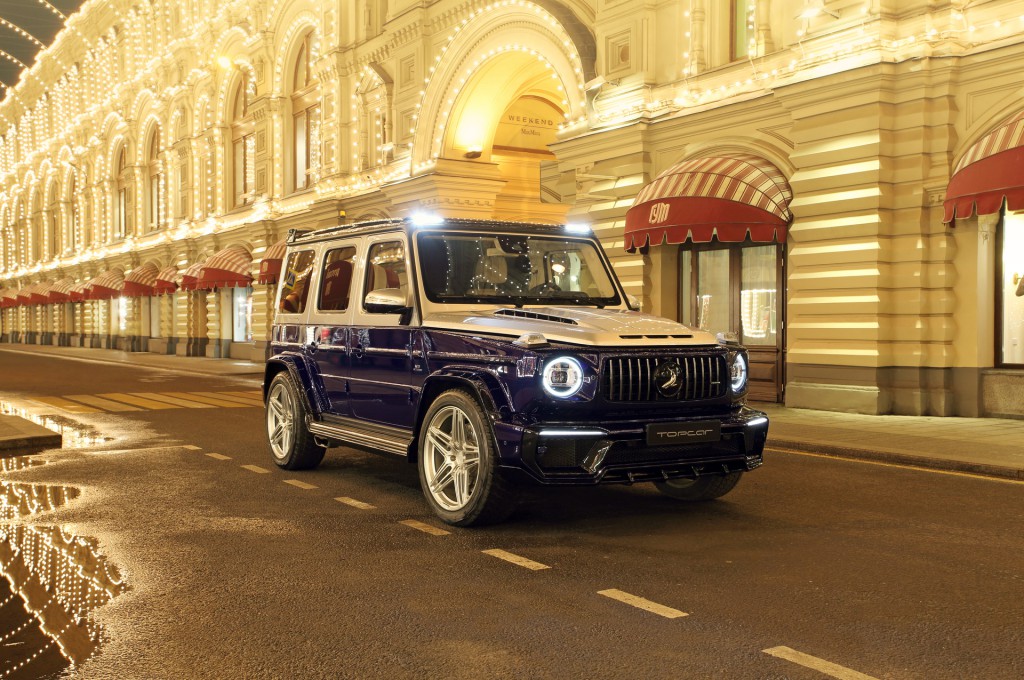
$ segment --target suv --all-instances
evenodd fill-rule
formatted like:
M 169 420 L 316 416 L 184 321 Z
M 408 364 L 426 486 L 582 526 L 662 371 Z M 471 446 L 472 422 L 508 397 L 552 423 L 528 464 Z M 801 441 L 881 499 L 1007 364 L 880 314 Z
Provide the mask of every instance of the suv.
M 514 506 L 517 478 L 547 485 L 653 482 L 660 491 L 680 500 L 699 501 L 721 497 L 735 486 L 743 473 L 760 466 L 768 428 L 766 414 L 744 407 L 748 364 L 745 350 L 723 338 L 634 310 L 636 300 L 625 294 L 599 244 L 587 228 L 416 216 L 410 219 L 369 222 L 289 234 L 263 387 L 270 449 L 276 465 L 291 470 L 318 466 L 328 447 L 346 445 L 397 454 L 417 464 L 423 493 L 434 512 L 448 524 L 464 526 L 503 520 Z

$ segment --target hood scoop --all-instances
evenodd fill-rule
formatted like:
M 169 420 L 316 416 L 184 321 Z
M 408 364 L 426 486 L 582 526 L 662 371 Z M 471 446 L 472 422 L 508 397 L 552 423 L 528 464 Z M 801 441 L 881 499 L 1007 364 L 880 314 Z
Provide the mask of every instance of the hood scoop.
M 572 319 L 523 309 L 503 308 L 492 312 L 496 316 L 503 316 L 539 320 L 560 323 L 569 325 L 578 326 L 578 322 Z

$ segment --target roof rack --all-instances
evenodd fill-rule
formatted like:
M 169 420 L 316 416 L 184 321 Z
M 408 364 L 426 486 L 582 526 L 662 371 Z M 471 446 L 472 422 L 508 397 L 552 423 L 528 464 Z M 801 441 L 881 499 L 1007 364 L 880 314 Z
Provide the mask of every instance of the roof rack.
M 287 243 L 291 243 L 319 240 L 339 234 L 356 234 L 389 227 L 402 227 L 408 225 L 412 218 L 405 217 L 372 220 L 339 225 L 312 230 L 308 229 L 290 229 Z M 442 223 L 436 226 L 422 227 L 423 232 L 451 226 L 464 227 L 502 227 L 520 229 L 527 228 L 534 231 L 563 233 L 564 225 L 556 224 L 544 224 L 521 221 L 456 217 L 444 217 Z

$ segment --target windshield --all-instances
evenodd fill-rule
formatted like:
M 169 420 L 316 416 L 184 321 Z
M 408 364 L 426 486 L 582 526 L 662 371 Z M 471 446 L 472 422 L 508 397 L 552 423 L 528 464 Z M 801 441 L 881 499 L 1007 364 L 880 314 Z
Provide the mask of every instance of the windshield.
M 565 304 L 607 306 L 619 305 L 620 300 L 616 287 L 595 244 L 591 241 L 566 238 L 515 234 L 448 234 L 423 233 L 417 238 L 420 266 L 426 296 L 432 302 L 449 304 L 482 303 L 525 305 Z

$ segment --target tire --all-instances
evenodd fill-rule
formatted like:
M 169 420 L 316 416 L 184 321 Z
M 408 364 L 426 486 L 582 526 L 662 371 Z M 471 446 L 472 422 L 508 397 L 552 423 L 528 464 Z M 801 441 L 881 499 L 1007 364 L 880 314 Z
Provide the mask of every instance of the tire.
M 288 373 L 284 371 L 274 377 L 268 390 L 266 404 L 266 422 L 269 448 L 275 464 L 284 469 L 291 470 L 314 469 L 323 459 L 326 449 L 316 444 L 313 436 L 306 427 L 305 420 L 306 410 L 295 386 Z
M 476 400 L 464 391 L 455 389 L 442 393 L 431 404 L 423 420 L 418 437 L 417 464 L 423 493 L 435 514 L 447 524 L 465 527 L 499 522 L 507 518 L 515 508 L 515 500 L 509 484 L 499 469 L 494 435 L 489 422 Z
M 681 501 L 695 502 L 710 501 L 725 495 L 737 485 L 743 473 L 739 472 L 733 472 L 723 475 L 712 475 L 702 476 L 696 479 L 679 479 L 662 482 L 655 482 L 656 488 L 664 494 Z

